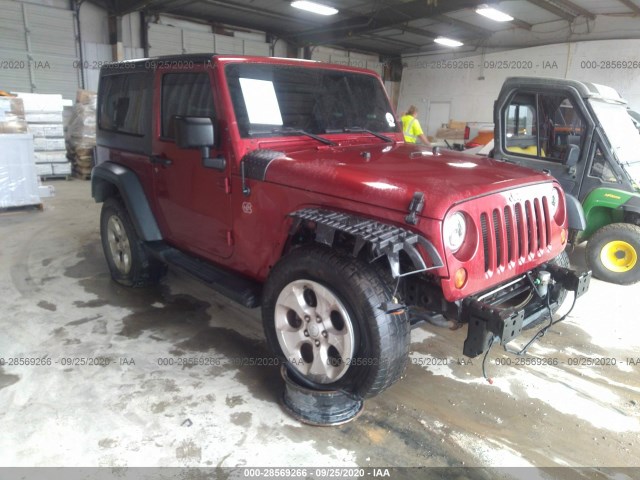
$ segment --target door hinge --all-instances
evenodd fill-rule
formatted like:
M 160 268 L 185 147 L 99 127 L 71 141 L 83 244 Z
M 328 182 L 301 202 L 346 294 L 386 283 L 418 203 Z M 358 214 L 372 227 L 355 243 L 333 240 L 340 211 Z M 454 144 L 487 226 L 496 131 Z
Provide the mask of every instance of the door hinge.
M 231 182 L 229 177 L 225 177 L 224 183 L 225 191 L 226 194 L 230 194 L 231 192 Z
M 227 233 L 227 242 L 228 246 L 233 246 L 234 242 L 233 241 L 233 235 L 231 230 L 228 230 Z

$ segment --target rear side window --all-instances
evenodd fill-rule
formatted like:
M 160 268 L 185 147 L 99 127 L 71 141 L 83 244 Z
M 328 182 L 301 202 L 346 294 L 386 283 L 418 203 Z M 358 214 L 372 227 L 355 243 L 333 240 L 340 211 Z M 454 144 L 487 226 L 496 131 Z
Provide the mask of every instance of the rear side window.
M 205 73 L 172 73 L 163 75 L 162 84 L 162 137 L 175 139 L 174 120 L 175 115 L 184 116 L 209 117 L 214 121 L 215 111 L 209 75 Z
M 122 133 L 142 136 L 145 132 L 145 127 L 148 123 L 146 107 L 150 93 L 146 77 L 142 72 L 130 74 L 110 75 L 102 77 L 100 86 L 101 92 L 98 116 L 99 129 Z

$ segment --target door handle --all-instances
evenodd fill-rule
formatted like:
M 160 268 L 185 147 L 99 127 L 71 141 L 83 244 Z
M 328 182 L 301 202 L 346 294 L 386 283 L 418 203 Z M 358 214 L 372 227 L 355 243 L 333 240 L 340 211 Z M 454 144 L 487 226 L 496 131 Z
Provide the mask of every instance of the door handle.
M 150 157 L 150 162 L 153 164 L 159 164 L 163 166 L 168 166 L 172 164 L 172 160 L 165 157 L 157 156 L 154 155 Z

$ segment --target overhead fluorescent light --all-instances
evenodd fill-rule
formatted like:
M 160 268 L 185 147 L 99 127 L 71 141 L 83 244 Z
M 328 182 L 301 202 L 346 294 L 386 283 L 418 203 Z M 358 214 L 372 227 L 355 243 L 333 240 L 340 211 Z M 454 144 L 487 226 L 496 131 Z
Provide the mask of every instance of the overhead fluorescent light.
M 488 5 L 484 4 L 476 7 L 476 13 L 477 13 L 485 17 L 498 22 L 503 22 L 512 21 L 514 18 L 511 16 L 494 8 Z
M 291 6 L 303 10 L 317 14 L 326 16 L 330 15 L 334 15 L 338 13 L 338 10 L 332 7 L 306 0 L 299 0 L 291 2 Z
M 438 37 L 433 41 L 439 44 L 451 47 L 459 47 L 463 45 L 463 43 L 459 41 L 445 37 Z

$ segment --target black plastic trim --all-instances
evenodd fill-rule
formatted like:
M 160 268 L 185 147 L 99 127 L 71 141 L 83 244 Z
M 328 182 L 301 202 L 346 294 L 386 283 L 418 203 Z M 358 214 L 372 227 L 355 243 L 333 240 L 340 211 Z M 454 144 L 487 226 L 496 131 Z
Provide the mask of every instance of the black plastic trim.
M 113 187 L 115 187 L 123 200 L 139 237 L 145 241 L 157 241 L 162 240 L 162 236 L 141 184 L 136 175 L 132 170 L 115 163 L 107 161 L 98 165 L 93 169 L 91 178 L 92 186 L 92 196 L 96 202 L 104 202 L 113 192 Z
M 473 297 L 469 297 L 463 300 L 461 318 L 463 323 L 468 323 L 468 331 L 463 350 L 465 356 L 473 358 L 483 353 L 491 347 L 493 337 L 499 337 L 501 345 L 505 345 L 520 334 L 525 327 L 544 316 L 548 316 L 548 310 L 545 299 L 533 299 L 532 302 L 538 302 L 534 309 L 529 306 L 519 309 L 501 307 L 500 304 L 490 304 Z M 543 267 L 551 273 L 552 279 L 567 290 L 575 292 L 576 299 L 588 291 L 591 277 L 591 271 L 579 272 L 548 263 Z M 557 307 L 557 302 L 551 302 L 550 306 L 552 310 Z
M 569 229 L 573 230 L 582 231 L 586 229 L 587 224 L 583 208 L 579 201 L 575 196 L 566 193 L 566 201 L 568 220 Z
M 153 256 L 165 262 L 175 266 L 195 277 L 217 292 L 238 303 L 248 308 L 257 308 L 260 304 L 262 285 L 254 280 L 242 276 L 206 261 L 187 254 L 168 245 L 164 242 L 152 242 L 144 245 Z
M 291 234 L 294 234 L 303 220 L 308 220 L 316 223 L 315 241 L 332 247 L 336 232 L 342 232 L 355 236 L 355 245 L 352 253 L 355 257 L 367 243 L 373 247 L 375 253 L 387 256 L 391 268 L 391 272 L 394 277 L 399 277 L 443 267 L 444 263 L 434 245 L 425 237 L 400 227 L 386 224 L 373 220 L 345 213 L 319 209 L 311 208 L 294 212 L 289 215 L 297 220 L 292 226 Z M 412 262 L 416 270 L 405 273 L 400 272 L 399 251 L 404 251 Z M 417 249 L 417 245 L 422 246 L 427 253 L 432 266 L 427 266 Z
M 284 152 L 266 149 L 257 149 L 246 154 L 242 159 L 245 167 L 244 174 L 246 178 L 262 181 L 266 179 L 267 170 L 272 161 L 285 156 Z

